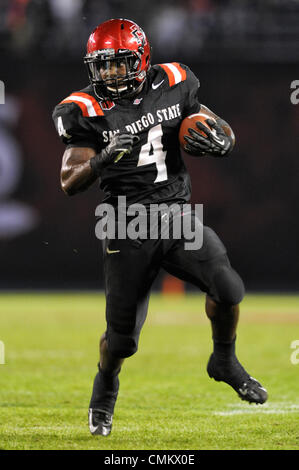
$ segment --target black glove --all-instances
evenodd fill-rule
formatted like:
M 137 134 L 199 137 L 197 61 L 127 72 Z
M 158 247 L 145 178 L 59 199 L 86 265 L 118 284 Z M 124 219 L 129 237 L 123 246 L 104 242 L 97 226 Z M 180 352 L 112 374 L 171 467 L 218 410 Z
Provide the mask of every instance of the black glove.
M 214 121 L 214 119 L 207 119 L 206 121 L 208 125 L 212 128 L 212 131 L 205 126 L 202 122 L 198 121 L 196 123 L 197 127 L 207 135 L 205 138 L 202 134 L 191 128 L 187 129 L 192 137 L 186 135 L 184 137 L 187 142 L 184 147 L 184 150 L 188 153 L 195 156 L 203 156 L 207 154 L 211 154 L 214 156 L 223 156 L 229 153 L 232 146 L 232 140 L 225 133 L 221 126 Z
M 112 138 L 109 144 L 99 153 L 90 159 L 90 165 L 94 172 L 98 175 L 102 172 L 100 171 L 112 162 L 116 163 L 126 154 L 130 154 L 132 150 L 134 143 L 136 143 L 140 140 L 138 136 L 131 134 L 115 134 Z

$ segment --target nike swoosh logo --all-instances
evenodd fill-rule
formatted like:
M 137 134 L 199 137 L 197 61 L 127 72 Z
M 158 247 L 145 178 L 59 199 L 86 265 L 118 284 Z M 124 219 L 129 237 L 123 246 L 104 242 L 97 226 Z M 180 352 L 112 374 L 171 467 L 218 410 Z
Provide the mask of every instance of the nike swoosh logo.
M 106 250 L 107 254 L 119 253 L 121 251 L 119 250 L 109 250 L 108 246 Z
M 215 137 L 215 139 L 219 144 L 220 145 L 224 145 L 225 143 L 224 139 L 222 140 L 218 139 L 220 138 Z
M 213 128 L 212 133 L 213 135 L 215 140 L 216 140 L 219 145 L 223 145 L 225 144 L 225 140 L 224 139 L 222 140 L 218 137 L 216 132 Z
M 164 78 L 162 81 L 157 84 L 152 83 L 152 87 L 154 90 L 158 88 L 164 81 Z
M 98 428 L 98 426 L 93 426 L 92 419 L 92 412 L 93 411 L 89 410 L 89 428 L 91 433 L 97 432 L 96 431 Z

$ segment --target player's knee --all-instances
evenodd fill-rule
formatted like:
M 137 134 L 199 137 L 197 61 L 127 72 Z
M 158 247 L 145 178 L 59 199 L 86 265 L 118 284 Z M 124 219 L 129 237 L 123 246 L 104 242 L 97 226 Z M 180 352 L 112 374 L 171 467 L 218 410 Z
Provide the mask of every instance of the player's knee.
M 118 333 L 110 329 L 107 334 L 108 349 L 111 354 L 116 357 L 122 358 L 126 358 L 131 356 L 137 352 L 138 346 L 138 340 L 132 335 L 126 335 Z
M 244 296 L 245 292 L 245 288 L 242 280 L 238 274 L 231 266 L 224 265 L 219 267 L 214 274 L 213 281 L 217 298 L 217 302 L 223 303 L 231 305 L 235 305 L 241 302 Z

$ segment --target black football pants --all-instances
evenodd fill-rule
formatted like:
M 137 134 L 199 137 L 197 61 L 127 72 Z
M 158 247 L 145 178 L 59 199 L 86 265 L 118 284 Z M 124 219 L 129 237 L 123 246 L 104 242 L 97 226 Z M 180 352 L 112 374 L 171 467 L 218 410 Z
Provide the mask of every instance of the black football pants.
M 236 305 L 241 301 L 244 295 L 244 286 L 241 279 L 231 266 L 224 245 L 212 229 L 205 226 L 203 230 L 203 246 L 197 250 L 186 250 L 184 236 L 180 239 L 148 239 L 144 240 L 118 239 L 103 240 L 103 250 L 106 300 L 106 317 L 107 325 L 106 336 L 108 344 L 108 349 L 115 357 L 129 357 L 137 351 L 140 332 L 146 318 L 148 306 L 150 289 L 161 267 L 171 274 L 186 282 L 190 282 L 209 295 L 215 302 L 230 305 Z

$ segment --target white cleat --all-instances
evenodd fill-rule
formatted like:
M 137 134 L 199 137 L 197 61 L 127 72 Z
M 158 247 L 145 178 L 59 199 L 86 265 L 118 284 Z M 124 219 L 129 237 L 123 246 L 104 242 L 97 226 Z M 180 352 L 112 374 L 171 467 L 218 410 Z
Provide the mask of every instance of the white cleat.
M 88 412 L 89 429 L 92 435 L 100 435 L 107 436 L 111 433 L 113 416 L 109 413 L 104 410 L 96 409 L 92 409 L 90 408 Z

